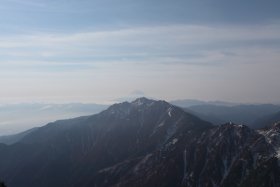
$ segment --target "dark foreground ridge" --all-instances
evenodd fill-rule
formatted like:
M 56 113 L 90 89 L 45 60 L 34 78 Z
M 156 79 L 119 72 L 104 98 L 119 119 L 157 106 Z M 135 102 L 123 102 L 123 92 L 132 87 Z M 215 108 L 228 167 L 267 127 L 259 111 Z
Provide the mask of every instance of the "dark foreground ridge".
M 0 144 L 0 179 L 5 181 L 8 187 L 55 187 L 68 186 L 91 187 L 95 186 L 100 187 L 114 186 L 123 187 L 153 187 L 157 186 L 164 187 L 194 187 L 198 186 L 205 187 L 268 186 L 275 187 L 280 186 L 279 158 L 280 152 L 280 132 L 277 124 L 265 130 L 257 131 L 242 125 L 226 124 L 219 126 L 215 126 L 192 115 L 164 101 L 157 101 L 144 98 L 140 98 L 130 103 L 126 102 L 113 105 L 106 110 L 96 115 L 57 121 L 32 131 L 13 144 L 9 145 Z

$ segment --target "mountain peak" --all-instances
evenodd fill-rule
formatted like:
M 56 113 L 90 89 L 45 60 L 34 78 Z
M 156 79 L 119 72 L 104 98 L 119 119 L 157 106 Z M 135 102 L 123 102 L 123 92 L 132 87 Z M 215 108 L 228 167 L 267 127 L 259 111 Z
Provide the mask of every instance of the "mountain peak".
M 112 105 L 106 110 L 102 113 L 109 113 L 122 118 L 127 117 L 131 112 L 136 111 L 141 112 L 155 110 L 160 111 L 158 110 L 167 111 L 167 112 L 169 116 L 173 115 L 171 113 L 174 107 L 172 105 L 165 101 L 159 100 L 154 100 L 143 97 L 140 98 L 137 98 L 137 99 L 131 102 L 124 102 Z
M 231 133 L 235 132 L 235 133 L 239 134 L 239 137 L 247 137 L 247 134 L 250 134 L 254 131 L 248 127 L 249 126 L 236 124 L 230 122 L 225 124 L 218 126 L 218 128 L 217 129 L 224 134 L 224 132 L 228 132 Z
M 155 100 L 149 99 L 145 97 L 142 97 L 138 98 L 135 100 L 131 102 L 131 104 L 136 105 L 142 105 L 145 104 L 143 105 L 151 104 L 155 102 Z

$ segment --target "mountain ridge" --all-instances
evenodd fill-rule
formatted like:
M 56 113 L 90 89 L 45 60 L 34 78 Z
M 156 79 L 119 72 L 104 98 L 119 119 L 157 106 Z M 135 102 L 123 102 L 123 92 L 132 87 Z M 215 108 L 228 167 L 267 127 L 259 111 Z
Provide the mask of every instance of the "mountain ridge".
M 76 186 L 87 187 L 96 186 L 101 187 L 116 186 L 120 187 L 131 186 L 164 186 L 185 187 L 189 186 L 224 187 L 248 185 L 277 187 L 279 183 L 278 147 L 279 139 L 278 126 L 258 131 L 243 125 L 238 125 L 231 123 L 215 126 L 208 122 L 202 120 L 165 101 L 158 101 L 145 98 L 139 98 L 132 102 L 125 102 L 113 105 L 98 114 L 77 118 L 53 122 L 41 127 L 30 133 L 17 142 L 11 145 L 0 144 L 0 178 L 4 180 L 9 187 L 21 186 L 26 187 L 45 187 Z M 258 183 L 254 182 L 254 178 L 258 178 Z

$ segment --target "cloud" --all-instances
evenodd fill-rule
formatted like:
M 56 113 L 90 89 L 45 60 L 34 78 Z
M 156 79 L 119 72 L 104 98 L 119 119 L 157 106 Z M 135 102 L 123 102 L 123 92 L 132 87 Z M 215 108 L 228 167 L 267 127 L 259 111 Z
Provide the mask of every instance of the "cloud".
M 33 62 L 38 61 L 66 63 L 88 63 L 113 62 L 117 61 L 120 63 L 129 61 L 134 62 L 153 63 L 179 63 L 195 65 L 209 65 L 224 61 L 228 59 L 235 59 L 239 56 L 244 57 L 244 49 L 245 47 L 247 56 L 251 55 L 252 60 L 255 60 L 253 55 L 258 55 L 260 51 L 268 51 L 268 55 L 277 56 L 278 50 L 280 43 L 280 26 L 276 25 L 258 26 L 260 27 L 241 26 L 237 27 L 219 26 L 179 25 L 171 26 L 140 27 L 109 31 L 87 32 L 64 34 L 39 33 L 27 35 L 17 35 L 7 36 L 0 38 L 0 46 L 2 59 L 1 64 L 11 60 L 20 62 L 21 60 Z
M 279 62 L 280 56 L 280 25 L 273 25 L 246 26 L 242 25 L 233 27 L 222 25 L 217 26 L 185 25 L 177 25 L 145 27 L 134 27 L 112 30 L 68 33 L 32 33 L 25 35 L 0 36 L 0 85 L 2 85 L 2 98 L 12 97 L 17 98 L 55 98 L 56 101 L 62 99 L 73 101 L 99 101 L 101 96 L 103 101 L 110 101 L 122 97 L 133 90 L 141 90 L 151 97 L 173 100 L 179 98 L 218 99 L 231 100 L 235 96 L 240 98 L 244 101 L 256 101 L 266 95 L 270 96 L 271 100 L 277 100 L 279 93 L 277 82 L 280 66 Z M 264 90 L 272 90 L 271 93 L 264 94 Z M 256 83 L 262 83 L 262 87 Z

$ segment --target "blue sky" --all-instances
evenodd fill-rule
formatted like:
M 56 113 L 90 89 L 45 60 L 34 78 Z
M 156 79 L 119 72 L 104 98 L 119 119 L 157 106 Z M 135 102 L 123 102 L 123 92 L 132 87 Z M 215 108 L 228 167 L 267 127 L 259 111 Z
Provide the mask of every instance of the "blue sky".
M 129 96 L 137 90 L 147 96 L 168 100 L 190 98 L 208 100 L 224 100 L 240 102 L 280 102 L 280 87 L 278 83 L 280 70 L 280 2 L 275 0 L 210 0 L 148 0 L 137 1 L 130 0 L 2 0 L 0 8 L 0 102 L 86 102 L 109 103 L 118 98 Z

